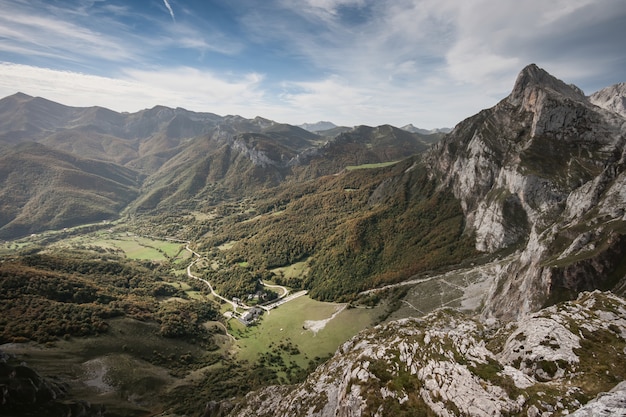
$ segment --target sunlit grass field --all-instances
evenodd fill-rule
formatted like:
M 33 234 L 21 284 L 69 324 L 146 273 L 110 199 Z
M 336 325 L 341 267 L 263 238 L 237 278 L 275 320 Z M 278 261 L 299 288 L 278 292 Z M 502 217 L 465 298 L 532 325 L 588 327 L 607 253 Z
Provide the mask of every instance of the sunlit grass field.
M 352 170 L 361 169 L 365 169 L 380 168 L 390 166 L 395 164 L 399 162 L 397 161 L 390 161 L 392 162 L 375 163 L 369 164 L 365 164 L 353 166 L 346 166 L 346 170 L 350 171 Z
M 304 329 L 305 321 L 310 320 L 321 320 L 328 319 L 345 305 L 315 301 L 307 296 L 303 296 L 286 303 L 268 313 L 264 313 L 259 323 L 250 327 L 246 327 L 234 318 L 228 322 L 230 332 L 238 339 L 237 344 L 238 349 L 237 356 L 241 359 L 252 362 L 256 360 L 260 354 L 272 351 L 272 347 L 288 340 L 299 349 L 301 354 L 290 358 L 302 367 L 306 367 L 311 359 L 324 357 L 335 352 L 339 346 L 360 331 L 373 324 L 380 313 L 379 309 L 346 308 L 333 319 L 328 322 L 324 328 L 315 333 L 310 330 Z
M 138 236 L 131 234 L 119 233 L 100 232 L 66 239 L 52 245 L 51 248 L 60 248 L 96 250 L 100 249 L 105 250 L 113 250 L 122 251 L 127 258 L 141 260 L 150 260 L 158 262 L 167 260 L 180 262 L 189 259 L 191 255 L 188 251 L 184 250 L 185 245 L 179 242 L 151 238 Z

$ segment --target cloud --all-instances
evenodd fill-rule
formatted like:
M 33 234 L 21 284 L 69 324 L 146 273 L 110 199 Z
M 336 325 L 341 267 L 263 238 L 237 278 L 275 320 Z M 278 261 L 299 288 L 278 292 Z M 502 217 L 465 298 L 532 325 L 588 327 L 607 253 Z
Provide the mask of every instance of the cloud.
M 182 107 L 198 111 L 209 111 L 217 113 L 248 114 L 250 106 L 263 101 L 263 92 L 259 86 L 263 76 L 254 73 L 244 74 L 240 76 L 223 77 L 210 72 L 187 67 L 181 67 L 150 71 L 129 69 L 116 78 L 99 76 L 67 71 L 63 71 L 4 62 L 0 64 L 0 93 L 2 97 L 16 93 L 16 85 L 23 92 L 30 95 L 41 96 L 67 105 L 83 107 L 98 105 L 118 111 L 126 111 L 133 112 L 160 104 L 172 107 Z
M 128 3 L 121 7 L 105 2 L 79 2 L 82 7 L 56 7 L 47 2 L 0 2 L 9 9 L 0 18 L 0 53 L 5 59 L 32 65 L 22 69 L 30 78 L 21 78 L 24 87 L 38 95 L 57 94 L 49 97 L 73 105 L 99 104 L 116 109 L 134 110 L 159 104 L 184 107 L 194 110 L 262 116 L 292 123 L 310 122 L 320 118 L 343 124 L 414 124 L 423 128 L 450 126 L 507 96 L 520 69 L 532 62 L 589 93 L 607 85 L 626 80 L 626 54 L 622 45 L 626 34 L 626 11 L 621 0 L 528 0 L 523 2 L 505 0 L 387 0 L 303 0 L 299 2 L 280 0 L 221 2 L 219 8 L 198 3 L 181 3 L 176 17 L 170 0 L 162 2 L 178 25 L 163 19 L 163 6 L 151 14 Z M 46 73 L 46 68 L 73 68 L 71 73 Z M 107 75 L 96 82 L 80 72 Z M 46 85 L 44 73 L 64 86 Z M 118 97 L 108 97 L 101 85 L 109 86 Z M 72 96 L 68 76 L 80 87 Z M 11 87 L 3 68 L 1 84 Z M 87 102 L 89 88 L 95 88 L 92 102 Z M 11 80 L 18 82 L 19 74 L 13 70 Z M 136 27 L 151 28 L 140 32 Z
M 5 4 L 0 0 L 0 5 L 4 6 L 5 13 L 0 14 L 0 53 L 20 54 L 28 62 L 37 62 L 44 66 L 68 68 L 80 63 L 82 70 L 92 70 L 113 65 L 153 65 L 156 61 L 160 64 L 174 56 L 178 50 L 183 49 L 197 52 L 199 58 L 208 52 L 230 55 L 238 53 L 242 48 L 239 41 L 225 36 L 216 28 L 205 24 L 194 17 L 193 23 L 182 25 L 165 24 L 159 16 L 132 9 L 130 5 L 118 6 L 103 2 L 79 2 L 73 6 L 61 8 L 54 3 L 37 1 Z M 175 18 L 170 1 L 168 11 Z M 138 27 L 151 29 L 138 31 Z
M 168 11 L 173 21 L 177 20 L 175 18 L 175 16 L 173 10 L 168 0 L 163 0 L 164 4 Z
M 327 21 L 337 18 L 341 9 L 350 8 L 363 8 L 366 4 L 366 0 L 306 0 L 298 4 L 298 9 L 303 15 Z M 285 3 L 285 7 L 291 7 L 294 5 Z
M 76 60 L 78 52 L 87 57 L 105 59 L 112 61 L 119 61 L 131 59 L 134 54 L 128 44 L 120 42 L 111 37 L 81 25 L 53 16 L 47 16 L 20 10 L 13 10 L 9 13 L 0 15 L 0 37 L 4 39 L 0 46 L 0 51 L 9 51 L 16 48 L 20 48 L 32 55 L 47 56 L 51 54 L 59 58 L 67 57 L 67 60 Z
M 481 109 L 494 105 L 501 97 L 495 98 L 479 94 L 478 88 L 467 88 L 449 89 L 444 80 L 433 78 L 411 88 L 386 83 L 354 84 L 348 79 L 335 75 L 316 81 L 286 83 L 280 96 L 281 104 L 280 114 L 287 120 L 297 123 L 327 120 L 350 126 L 362 124 L 374 125 L 389 124 L 400 126 L 413 123 L 425 128 L 450 127 Z M 278 108 L 273 113 L 277 114 Z
M 262 100 L 263 94 L 259 87 L 263 79 L 262 75 L 255 73 L 224 75 L 219 76 L 212 72 L 189 67 L 176 67 L 149 71 L 145 70 L 129 69 L 124 70 L 124 79 L 151 88 L 157 88 L 152 95 L 161 99 L 159 104 L 200 107 L 216 112 L 224 111 L 226 107 L 229 111 L 234 110 L 238 105 L 240 109 L 252 106 Z
M 463 98 L 473 94 L 477 103 L 495 102 L 508 93 L 517 74 L 525 65 L 534 62 L 561 78 L 587 89 L 603 87 L 597 84 L 587 87 L 592 78 L 612 79 L 612 83 L 623 81 L 626 56 L 622 41 L 626 35 L 626 11 L 621 0 L 529 0 L 524 2 L 493 0 L 474 0 L 460 3 L 455 0 L 392 0 L 388 2 L 339 0 L 309 0 L 299 3 L 280 1 L 282 13 L 266 14 L 250 13 L 244 23 L 259 38 L 273 43 L 282 38 L 291 45 L 285 48 L 296 52 L 324 75 L 312 81 L 320 86 L 316 93 L 322 94 L 321 86 L 332 80 L 343 80 L 342 84 L 363 91 L 374 85 L 379 86 L 378 93 L 392 100 L 396 97 L 386 92 L 416 91 L 414 102 L 419 100 L 421 91 L 438 85 L 442 96 L 457 94 L 460 100 L 471 104 L 472 100 Z M 367 21 L 351 20 L 341 15 L 363 9 L 369 10 Z M 447 112 L 448 104 L 439 99 L 439 112 Z M 481 110 L 470 104 L 468 111 Z

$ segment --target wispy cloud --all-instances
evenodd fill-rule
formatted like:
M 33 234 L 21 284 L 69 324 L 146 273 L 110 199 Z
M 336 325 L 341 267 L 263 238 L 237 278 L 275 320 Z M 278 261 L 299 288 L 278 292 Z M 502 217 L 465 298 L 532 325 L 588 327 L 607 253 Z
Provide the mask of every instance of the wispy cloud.
M 16 93 L 16 86 L 27 87 L 19 89 L 26 94 L 42 96 L 72 106 L 88 106 L 99 105 L 118 111 L 128 111 L 132 112 L 162 104 L 173 107 L 184 107 L 192 110 L 253 116 L 255 111 L 241 112 L 252 104 L 262 104 L 264 92 L 261 88 L 262 75 L 254 73 L 227 76 L 188 67 L 180 67 L 149 71 L 133 69 L 126 69 L 117 77 L 104 77 L 69 71 L 62 71 L 32 66 L 0 62 L 0 97 Z
M 70 57 L 75 60 L 79 53 L 89 57 L 96 57 L 113 61 L 128 60 L 133 56 L 132 47 L 106 34 L 55 16 L 47 16 L 39 14 L 33 14 L 26 11 L 14 10 L 9 14 L 0 14 L 0 37 L 4 38 L 4 42 L 0 43 L 0 51 L 13 47 L 19 47 L 34 55 L 56 54 L 57 58 Z
M 301 84 L 303 91 L 296 89 L 283 97 L 295 105 L 313 104 L 327 95 L 332 102 L 333 91 L 350 91 L 360 97 L 370 97 L 366 108 L 376 108 L 390 120 L 397 119 L 394 103 L 402 100 L 406 106 L 404 113 L 409 114 L 425 100 L 440 114 L 457 121 L 497 101 L 508 93 L 519 70 L 531 62 L 535 62 L 560 77 L 587 87 L 588 75 L 601 73 L 626 76 L 623 65 L 626 60 L 626 54 L 616 41 L 626 35 L 626 11 L 621 0 L 558 0 L 551 2 L 532 0 L 521 2 L 493 0 L 473 0 L 462 4 L 455 0 L 395 0 L 384 2 L 365 0 L 309 0 L 297 3 L 278 0 L 283 13 L 266 14 L 250 11 L 244 18 L 247 26 L 257 37 L 273 43 L 282 38 L 291 44 L 290 50 L 295 51 L 325 75 Z M 344 14 L 367 10 L 367 20 L 352 22 Z M 434 117 L 416 121 L 428 126 Z M 465 112 L 458 105 L 459 101 L 464 104 Z M 407 91 L 413 94 L 412 100 L 407 97 Z
M 168 0 L 163 0 L 164 4 L 168 11 L 173 21 L 175 21 L 176 20 L 175 15 L 171 6 Z
M 626 54 L 622 45 L 626 34 L 626 11 L 621 0 L 525 0 L 472 0 L 462 3 L 455 0 L 304 0 L 297 2 L 285 0 L 239 0 L 235 2 L 153 2 L 148 6 L 127 1 L 122 7 L 103 1 L 69 0 L 62 2 L 0 0 L 0 59 L 27 64 L 22 68 L 2 66 L 0 84 L 8 95 L 18 86 L 29 86 L 28 94 L 46 95 L 72 105 L 100 104 L 119 110 L 131 110 L 161 104 L 215 112 L 260 115 L 296 124 L 325 118 L 341 124 L 405 124 L 410 122 L 423 128 L 449 126 L 497 102 L 508 93 L 520 68 L 533 61 L 562 79 L 577 84 L 589 93 L 608 84 L 626 81 Z M 72 69 L 69 73 L 54 71 L 50 68 Z M 165 18 L 165 9 L 176 24 Z M 46 83 L 46 77 L 59 85 Z M 104 76 L 94 81 L 93 74 Z M 72 82 L 78 86 L 72 94 Z
M 156 15 L 141 13 L 127 6 L 117 6 L 106 3 L 79 2 L 75 7 L 61 8 L 53 3 L 35 1 L 27 3 L 10 3 L 0 0 L 0 6 L 7 12 L 0 14 L 0 52 L 19 54 L 27 58 L 30 63 L 37 57 L 41 58 L 42 65 L 69 68 L 80 62 L 83 71 L 103 66 L 104 61 L 107 66 L 133 64 L 139 66 L 161 64 L 177 50 L 184 49 L 197 52 L 199 58 L 208 52 L 233 55 L 242 49 L 238 40 L 225 37 L 219 30 L 200 23 L 181 25 L 166 24 Z M 169 13 L 175 18 L 171 3 L 167 2 Z M 149 31 L 138 31 L 137 26 L 150 27 Z

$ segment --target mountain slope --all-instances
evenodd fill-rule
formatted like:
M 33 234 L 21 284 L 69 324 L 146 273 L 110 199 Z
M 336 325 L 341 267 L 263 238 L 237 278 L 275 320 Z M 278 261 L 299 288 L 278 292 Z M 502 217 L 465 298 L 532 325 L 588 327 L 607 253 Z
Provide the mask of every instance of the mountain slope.
M 428 179 L 427 171 L 417 155 L 388 167 L 347 170 L 340 173 L 300 183 L 287 182 L 280 186 L 255 195 L 255 210 L 247 216 L 238 215 L 232 220 L 225 218 L 205 237 L 197 240 L 199 249 L 206 252 L 226 241 L 238 242 L 222 252 L 229 259 L 245 259 L 252 267 L 263 270 L 290 265 L 295 262 L 306 260 L 310 271 L 301 283 L 315 299 L 334 301 L 355 299 L 361 291 L 407 279 L 415 274 L 447 267 L 468 261 L 479 254 L 474 250 L 472 235 L 463 235 L 464 219 L 460 204 L 448 190 L 437 190 L 437 183 Z
M 304 181 L 339 172 L 350 166 L 394 162 L 426 150 L 429 145 L 422 137 L 390 126 L 382 126 L 374 128 L 362 126 L 341 134 L 323 144 L 322 137 L 293 126 L 276 123 L 265 119 L 257 118 L 251 121 L 242 119 L 219 125 L 207 135 L 190 140 L 177 155 L 171 158 L 154 174 L 147 181 L 146 191 L 137 204 L 138 210 L 164 209 L 194 200 L 215 201 L 215 196 L 243 197 L 283 183 Z M 241 134 L 242 124 L 249 131 Z
M 593 106 L 580 90 L 553 77 L 533 64 L 521 71 L 511 94 L 495 106 L 458 124 L 452 133 L 434 147 L 427 157 L 431 172 L 461 200 L 467 223 L 467 230 L 476 233 L 476 249 L 489 252 L 517 248 L 522 250 L 521 254 L 495 278 L 498 285 L 492 288 L 485 306 L 484 315 L 511 319 L 538 309 L 545 303 L 574 296 L 578 291 L 596 288 L 610 289 L 624 280 L 625 214 L 626 200 L 620 190 L 626 189 L 625 157 L 626 120 L 618 114 Z
M 598 106 L 608 110 L 613 111 L 625 117 L 626 117 L 626 83 L 620 83 L 615 85 L 607 87 L 592 94 L 589 98 L 590 102 Z
M 323 175 L 334 174 L 349 166 L 356 166 L 368 164 L 376 164 L 401 160 L 426 150 L 435 141 L 439 138 L 433 140 L 433 136 L 407 132 L 389 125 L 383 125 L 378 127 L 358 126 L 348 131 L 341 132 L 322 146 L 300 154 L 291 163 L 298 178 L 304 179 L 313 178 Z
M 139 212 L 160 209 L 167 210 L 176 207 L 190 207 L 230 196 L 238 198 L 254 193 L 256 189 L 276 186 L 284 181 L 308 179 L 338 172 L 350 165 L 398 161 L 429 147 L 432 138 L 407 132 L 388 126 L 372 128 L 362 126 L 330 139 L 300 128 L 262 118 L 246 119 L 239 116 L 221 116 L 159 106 L 134 113 L 119 113 L 99 107 L 75 108 L 19 93 L 0 100 L 0 144 L 6 148 L 27 141 L 41 143 L 52 149 L 73 154 L 80 158 L 104 161 L 126 166 L 147 175 L 148 179 L 142 186 L 139 199 L 134 205 Z
M 7 238 L 29 234 L 48 229 L 56 229 L 116 217 L 121 209 L 136 197 L 139 183 L 139 176 L 136 172 L 114 164 L 79 158 L 35 143 L 26 143 L 13 147 L 0 158 L 0 237 Z

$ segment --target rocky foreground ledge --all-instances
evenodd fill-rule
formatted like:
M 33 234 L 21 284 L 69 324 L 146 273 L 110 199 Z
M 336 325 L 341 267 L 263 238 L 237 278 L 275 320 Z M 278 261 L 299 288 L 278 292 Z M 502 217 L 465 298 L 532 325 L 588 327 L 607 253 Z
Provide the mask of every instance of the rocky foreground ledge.
M 612 294 L 597 292 L 584 293 L 575 301 L 558 304 L 496 330 L 453 310 L 439 310 L 421 319 L 406 319 L 384 324 L 363 332 L 341 346 L 332 359 L 315 371 L 304 383 L 289 387 L 270 387 L 247 395 L 244 401 L 229 410 L 216 406 L 205 415 L 256 416 L 400 416 L 406 415 L 469 416 L 557 416 L 571 414 L 578 416 L 623 416 L 626 412 L 626 386 L 621 382 L 626 380 L 626 301 Z
M 0 416 L 11 417 L 101 417 L 106 415 L 104 407 L 86 402 L 70 398 L 67 385 L 59 379 L 41 377 L 39 373 L 24 363 L 15 363 L 16 359 L 0 351 Z

